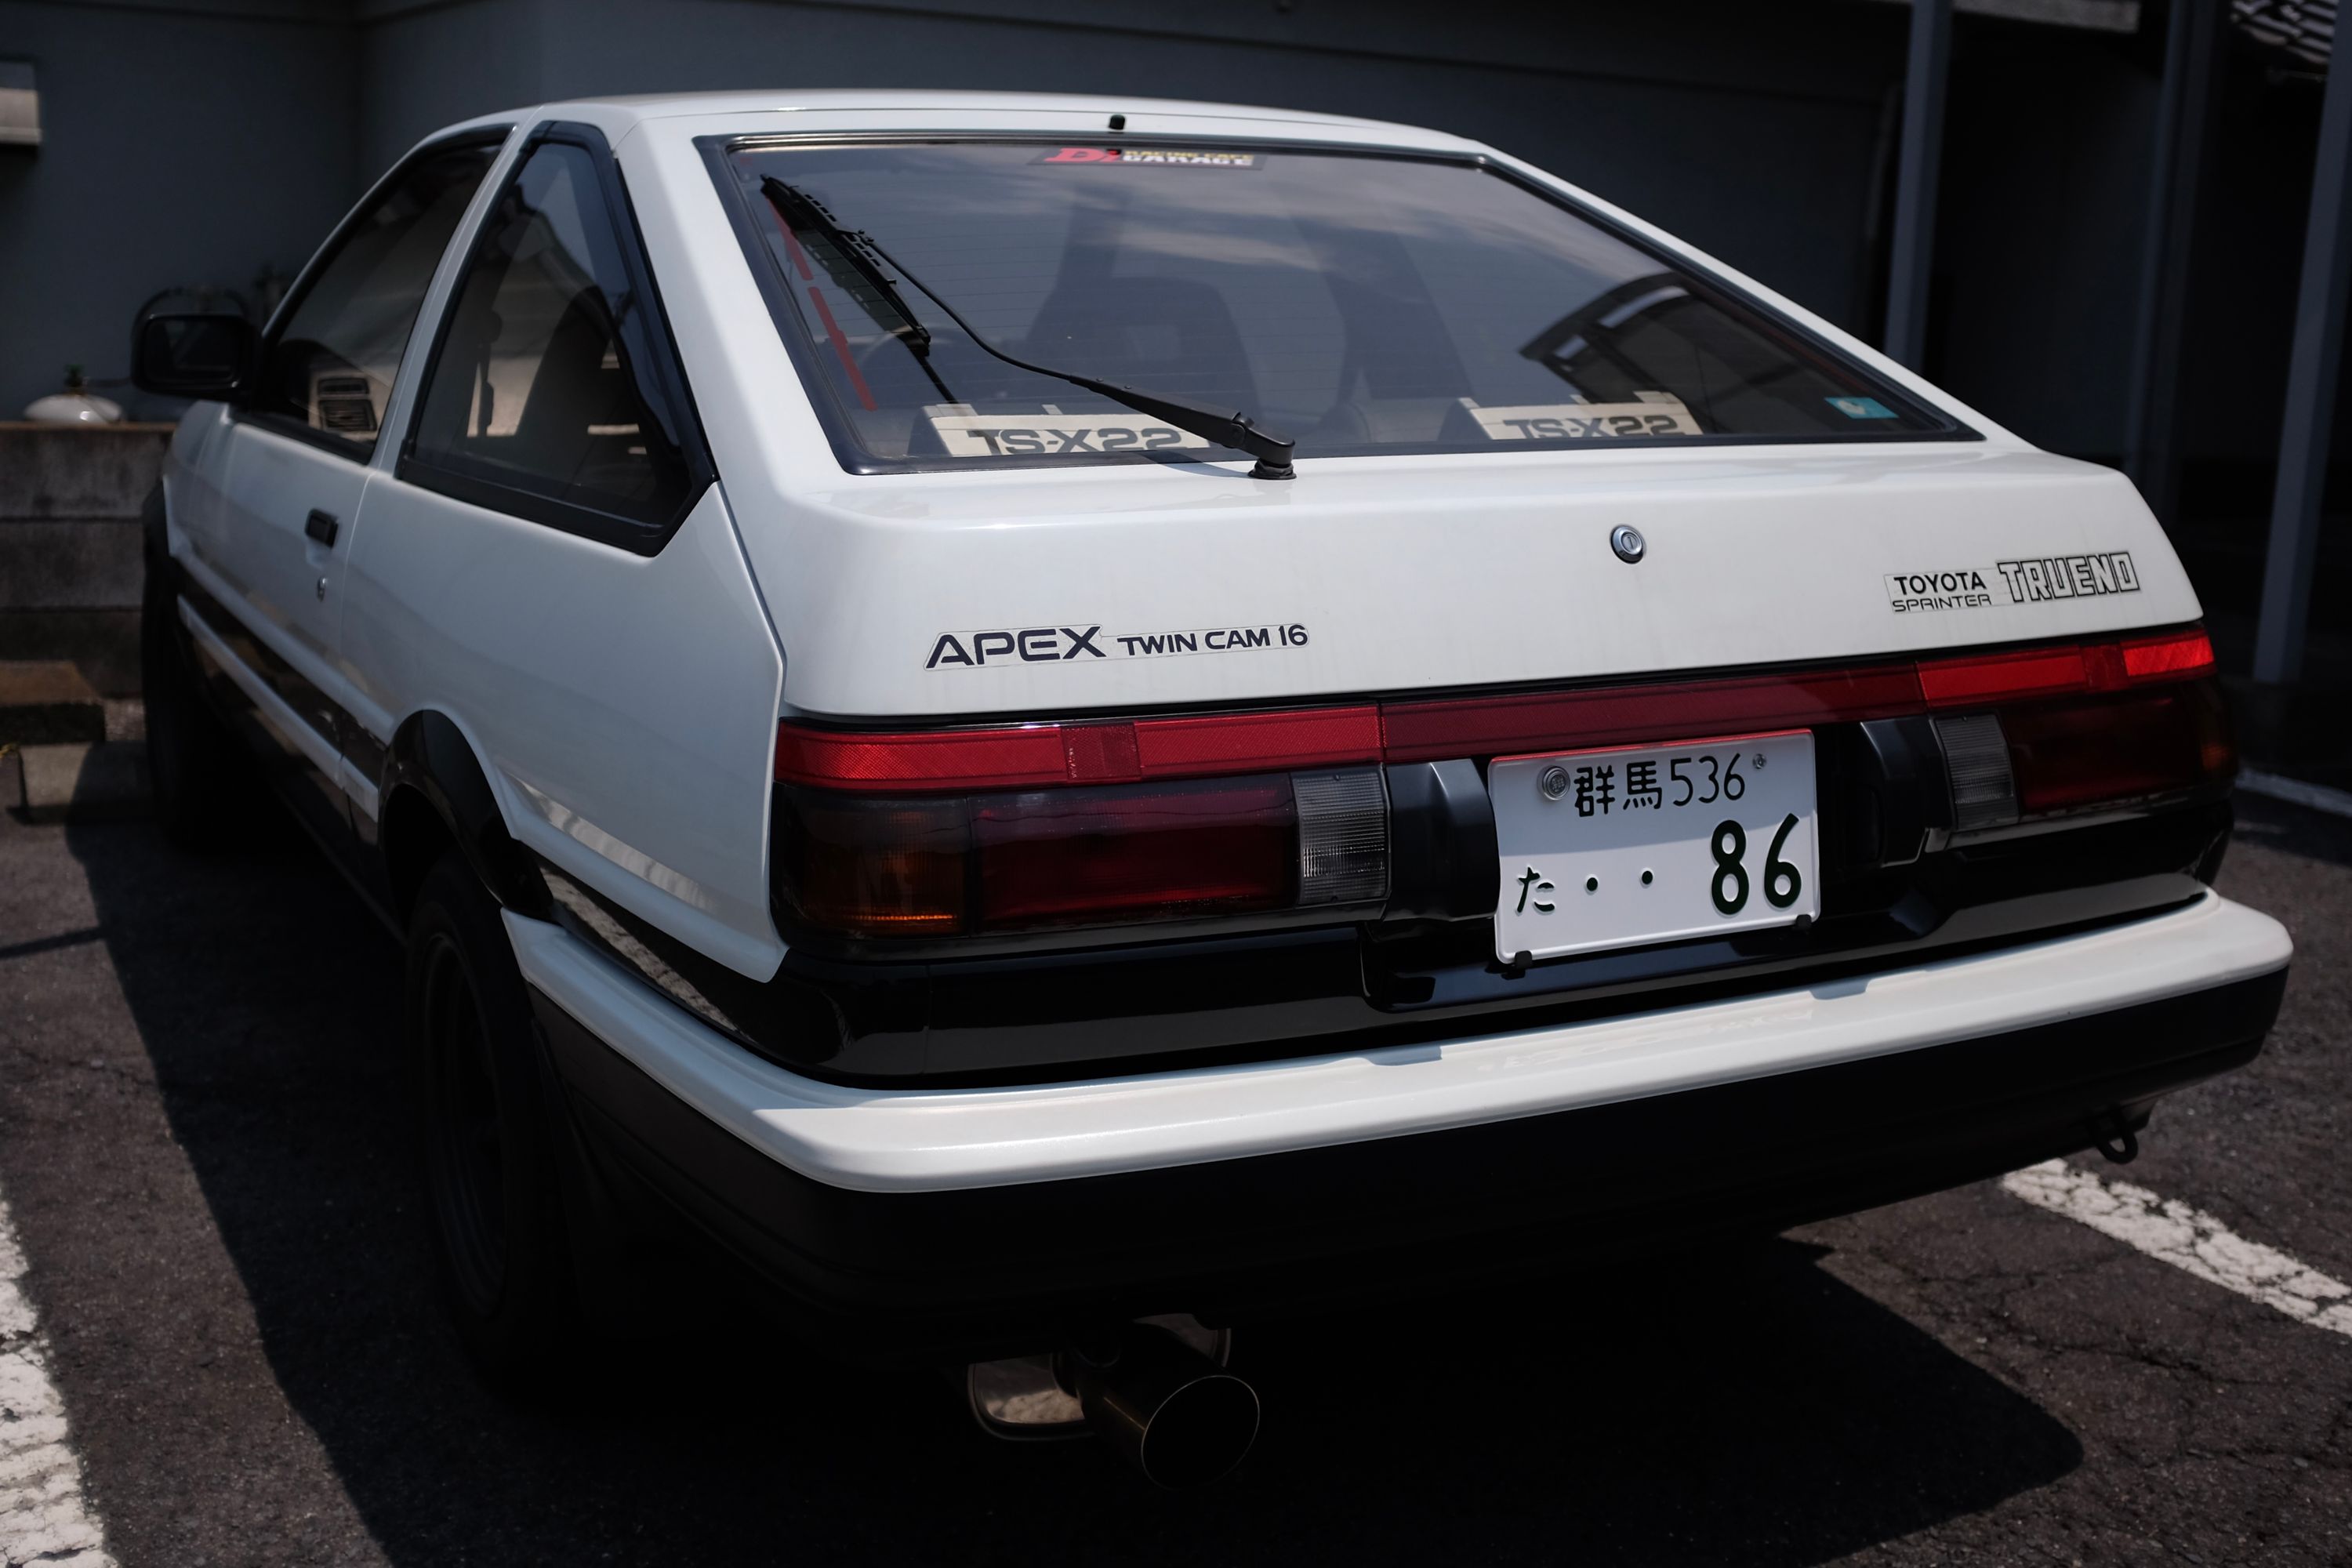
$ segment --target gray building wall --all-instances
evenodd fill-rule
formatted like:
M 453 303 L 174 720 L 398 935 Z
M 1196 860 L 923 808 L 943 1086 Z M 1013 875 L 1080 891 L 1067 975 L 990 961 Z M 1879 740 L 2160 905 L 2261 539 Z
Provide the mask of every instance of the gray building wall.
M 361 88 L 353 127 L 362 166 L 382 172 L 419 140 L 442 126 L 481 114 L 547 101 L 552 95 L 545 87 L 541 55 L 544 41 L 586 23 L 583 6 L 558 5 L 551 0 L 459 0 L 454 5 L 425 0 L 362 0 L 353 8 L 360 47 Z
M 1850 328 L 1874 331 L 1885 175 L 1907 16 L 1903 7 L 1853 0 L 1685 0 L 1675 6 L 1529 6 L 1490 0 L 0 0 L 0 58 L 31 58 L 37 66 L 48 142 L 35 154 L 0 153 L 0 417 L 51 386 L 68 358 L 105 377 L 125 373 L 131 314 L 156 289 L 198 281 L 243 287 L 265 266 L 292 272 L 369 180 L 434 128 L 478 113 L 574 95 L 726 88 L 884 85 L 1090 90 L 1269 103 L 1433 124 L 1509 148 L 1654 219 Z M 1955 390 L 2046 445 L 2098 455 L 2118 452 L 2153 75 L 2114 37 L 1962 17 L 1942 223 L 1940 371 Z
M 2038 444 L 2119 462 L 2126 445 L 2131 353 L 2158 81 L 2111 37 L 2042 27 L 1972 28 L 1956 51 L 1947 119 L 1946 162 L 1935 268 L 1929 365 L 1942 383 Z
M 0 0 L 0 57 L 35 62 L 45 141 L 37 150 L 0 148 L 0 419 L 16 419 L 26 402 L 58 386 L 67 363 L 82 363 L 94 379 L 127 376 L 131 327 L 141 302 L 166 287 L 212 285 L 247 290 L 262 268 L 294 269 L 349 205 L 362 178 L 357 155 L 358 37 L 337 8 L 287 3 L 114 4 L 108 0 Z M 101 389 L 137 404 L 128 387 Z
M 1259 0 L 1192 0 L 1178 11 L 1154 0 L 837 0 L 814 5 L 763 0 L 489 0 L 451 7 L 369 0 L 362 149 L 373 167 L 438 124 L 504 103 L 593 94 L 774 86 L 891 86 L 1094 91 L 1261 103 L 1429 124 L 1492 142 L 1628 205 L 1844 322 L 1864 313 L 1863 233 L 1886 86 L 1900 74 L 1905 13 L 1847 0 L 1684 0 L 1669 27 L 1649 8 L 1382 0 L 1304 0 L 1288 10 Z

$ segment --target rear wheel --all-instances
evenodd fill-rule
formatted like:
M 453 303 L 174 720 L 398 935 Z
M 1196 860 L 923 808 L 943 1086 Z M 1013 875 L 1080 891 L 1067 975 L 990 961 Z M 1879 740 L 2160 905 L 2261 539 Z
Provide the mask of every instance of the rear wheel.
M 205 700 L 178 617 L 177 597 L 169 563 L 151 544 L 147 557 L 141 620 L 142 689 L 146 716 L 145 758 L 152 807 L 164 835 L 182 848 L 216 847 L 244 816 L 254 775 L 231 734 Z
M 540 1059 L 525 990 L 495 903 L 462 858 L 453 852 L 441 859 L 425 879 L 412 916 L 407 948 L 406 1016 L 417 1103 L 424 1183 L 443 1294 L 467 1352 L 488 1379 L 504 1384 L 539 1383 L 553 1371 L 579 1337 L 576 1291 L 563 1226 L 557 1167 L 559 1110 Z

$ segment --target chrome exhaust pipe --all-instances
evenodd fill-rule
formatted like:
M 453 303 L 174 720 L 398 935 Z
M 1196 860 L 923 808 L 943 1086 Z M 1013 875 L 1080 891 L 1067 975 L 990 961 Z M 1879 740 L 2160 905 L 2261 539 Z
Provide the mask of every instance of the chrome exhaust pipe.
M 1087 1426 L 1157 1485 L 1172 1490 L 1202 1486 L 1229 1473 L 1254 1445 L 1260 1421 L 1260 1403 L 1253 1387 L 1165 1327 L 1136 1321 L 1106 1332 L 1100 1340 L 1058 1353 L 1053 1363 L 1059 1386 L 1078 1402 Z

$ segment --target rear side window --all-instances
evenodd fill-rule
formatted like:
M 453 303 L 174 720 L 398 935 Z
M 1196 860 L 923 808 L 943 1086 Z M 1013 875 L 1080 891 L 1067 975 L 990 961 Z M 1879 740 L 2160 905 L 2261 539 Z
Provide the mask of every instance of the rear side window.
M 1066 382 L 1006 364 L 988 346 L 1049 368 L 1244 415 L 1307 457 L 1706 442 L 1909 440 L 1966 432 L 1832 346 L 1630 234 L 1480 163 L 1272 146 L 949 142 L 894 144 L 740 143 L 714 148 L 721 179 L 733 184 L 754 265 L 849 467 L 973 466 L 1231 455 Z M 855 233 L 881 248 L 896 301 L 854 265 Z
M 391 389 L 431 279 L 471 199 L 499 150 L 494 140 L 426 152 L 405 165 L 387 190 L 342 233 L 332 252 L 313 273 L 268 351 L 250 410 L 294 422 L 363 461 L 374 449 Z
M 677 516 L 694 488 L 690 463 L 655 358 L 663 341 L 646 293 L 635 284 L 594 153 L 569 142 L 546 142 L 531 151 L 491 214 L 451 304 L 439 354 L 430 369 L 408 457 L 430 473 L 404 474 L 466 499 L 604 537 L 614 531 L 593 524 L 600 518 L 655 533 Z M 531 497 L 590 516 L 535 513 Z

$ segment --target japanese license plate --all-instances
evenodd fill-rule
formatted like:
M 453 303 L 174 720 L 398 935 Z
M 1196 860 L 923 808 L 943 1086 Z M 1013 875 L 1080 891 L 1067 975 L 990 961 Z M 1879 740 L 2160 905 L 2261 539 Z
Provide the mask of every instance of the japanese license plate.
M 1799 731 L 1700 741 L 1670 746 L 1633 747 L 1496 759 L 1488 776 L 1501 859 L 1500 896 L 1496 922 L 1496 953 L 1505 963 L 1786 925 L 1820 914 L 1813 736 Z

